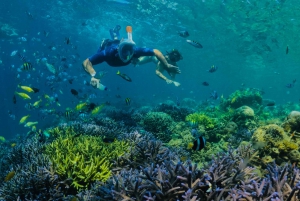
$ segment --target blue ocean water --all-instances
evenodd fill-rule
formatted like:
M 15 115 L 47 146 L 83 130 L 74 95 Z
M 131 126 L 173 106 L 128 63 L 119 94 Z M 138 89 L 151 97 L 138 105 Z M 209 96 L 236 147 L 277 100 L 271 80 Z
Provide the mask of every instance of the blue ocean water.
M 199 1 L 166 1 L 115 0 L 87 1 L 21 1 L 3 1 L 0 10 L 0 38 L 1 93 L 0 135 L 10 139 L 17 134 L 27 133 L 29 129 L 18 123 L 21 117 L 30 114 L 30 121 L 39 121 L 37 128 L 49 127 L 61 121 L 60 116 L 40 112 L 44 109 L 64 112 L 66 108 L 73 108 L 91 94 L 97 95 L 93 102 L 99 104 L 109 101 L 114 107 L 128 109 L 123 98 L 130 97 L 132 102 L 131 107 L 139 107 L 145 105 L 155 105 L 161 101 L 191 98 L 199 102 L 209 99 L 211 92 L 215 90 L 221 95 L 227 96 L 242 87 L 256 88 L 264 91 L 264 98 L 274 99 L 278 105 L 290 102 L 299 102 L 299 28 L 299 5 L 297 1 L 209 1 L 205 0 Z M 109 38 L 109 29 L 117 25 L 121 26 L 121 37 L 126 37 L 125 27 L 129 25 L 133 27 L 133 39 L 138 46 L 156 48 L 164 53 L 176 47 L 183 55 L 183 60 L 178 63 L 182 73 L 175 78 L 182 86 L 168 85 L 155 75 L 155 65 L 151 64 L 138 67 L 131 65 L 120 68 L 109 67 L 106 63 L 95 66 L 97 72 L 103 71 L 108 72 L 101 81 L 108 87 L 108 91 L 100 91 L 84 85 L 84 81 L 89 82 L 90 77 L 85 73 L 81 65 L 82 61 L 96 52 L 103 38 Z M 14 91 L 22 91 L 16 87 L 20 84 L 40 88 L 39 93 L 31 94 L 32 100 L 24 100 L 18 97 L 15 105 L 13 101 Z M 25 109 L 26 103 L 34 103 L 46 94 L 58 100 L 47 106 L 30 111 Z M 35 71 L 17 72 L 23 62 L 18 55 L 10 56 L 16 50 L 34 65 Z M 50 83 L 48 77 L 53 75 L 40 60 L 45 58 L 62 74 L 55 76 L 55 80 Z M 177 32 L 187 30 L 190 35 L 187 39 L 198 41 L 204 46 L 199 50 L 187 43 L 185 38 L 180 37 Z M 130 76 L 134 82 L 130 83 L 115 75 L 118 70 Z M 70 93 L 71 89 L 78 89 L 81 101 Z M 206 71 L 213 65 L 219 66 L 215 74 Z M 297 79 L 292 88 L 286 88 L 286 85 Z M 210 82 L 208 88 L 201 84 L 205 81 Z M 66 38 L 71 42 L 66 45 Z M 64 56 L 67 61 L 60 61 Z M 115 97 L 120 94 L 121 100 Z M 72 84 L 68 83 L 71 78 Z

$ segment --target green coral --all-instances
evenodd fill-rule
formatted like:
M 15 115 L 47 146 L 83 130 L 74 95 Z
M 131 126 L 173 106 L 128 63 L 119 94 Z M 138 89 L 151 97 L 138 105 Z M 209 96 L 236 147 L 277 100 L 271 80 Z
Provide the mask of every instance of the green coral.
M 197 166 L 201 168 L 208 164 L 211 160 L 212 156 L 216 155 L 221 152 L 227 151 L 228 149 L 228 145 L 229 143 L 222 140 L 220 142 L 216 143 L 214 143 L 206 142 L 206 145 L 204 149 L 200 151 L 191 151 L 191 160 L 199 165 Z
M 236 91 L 231 94 L 228 99 L 223 99 L 220 105 L 225 111 L 227 107 L 231 108 L 238 108 L 244 105 L 248 105 L 249 107 L 258 108 L 262 103 L 262 93 L 260 90 L 252 88 L 247 88 L 245 89 Z
M 50 144 L 45 147 L 45 152 L 49 157 L 55 167 L 56 171 L 58 175 L 65 179 L 72 178 L 72 183 L 71 185 L 77 189 L 86 188 L 94 181 L 100 181 L 105 182 L 112 174 L 110 168 L 112 164 L 111 161 L 123 155 L 129 148 L 129 144 L 124 141 L 115 141 L 109 144 L 104 143 L 101 137 L 82 135 L 80 136 L 76 136 L 75 133 L 67 133 L 66 135 L 62 135 L 55 140 Z
M 164 142 L 168 142 L 171 140 L 171 136 L 168 132 L 172 130 L 173 130 L 174 122 L 171 116 L 163 112 L 148 112 L 144 118 L 141 122 L 141 123 L 144 127 L 144 129 L 148 131 L 153 133 L 153 135 Z
M 214 128 L 216 124 L 216 123 L 213 119 L 202 113 L 193 113 L 186 116 L 186 121 L 190 122 L 192 124 L 196 124 L 200 126 L 203 126 L 205 130 L 210 130 Z

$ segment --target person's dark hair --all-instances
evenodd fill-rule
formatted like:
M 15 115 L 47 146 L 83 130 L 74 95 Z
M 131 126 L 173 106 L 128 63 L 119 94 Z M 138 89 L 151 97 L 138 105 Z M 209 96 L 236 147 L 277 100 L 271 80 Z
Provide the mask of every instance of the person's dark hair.
M 167 50 L 167 54 L 170 60 L 174 62 L 178 62 L 178 61 L 183 59 L 182 55 L 180 53 L 177 49 L 172 49 L 172 51 L 168 52 Z

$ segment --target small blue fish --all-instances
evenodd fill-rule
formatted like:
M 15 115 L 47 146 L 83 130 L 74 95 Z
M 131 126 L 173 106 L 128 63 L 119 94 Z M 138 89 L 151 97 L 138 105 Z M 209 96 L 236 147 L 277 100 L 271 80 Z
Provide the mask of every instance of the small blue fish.
M 217 92 L 214 90 L 211 94 L 210 98 L 214 99 L 212 100 L 217 100 L 219 98 Z
M 191 40 L 186 40 L 186 42 L 193 46 L 197 48 L 203 48 L 203 47 L 199 42 Z
M 122 4 L 129 4 L 131 3 L 125 0 L 107 0 L 107 2 L 114 2 Z

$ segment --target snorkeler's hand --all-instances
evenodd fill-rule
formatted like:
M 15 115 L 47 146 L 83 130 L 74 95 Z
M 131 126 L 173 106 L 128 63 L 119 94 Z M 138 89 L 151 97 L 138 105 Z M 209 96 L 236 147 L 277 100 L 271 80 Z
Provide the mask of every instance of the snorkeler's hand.
M 99 88 L 100 84 L 100 79 L 95 79 L 97 78 L 92 77 L 90 82 L 90 86 L 91 85 L 95 88 Z
M 172 80 L 168 79 L 166 79 L 167 84 L 172 84 L 174 82 Z
M 175 66 L 171 64 L 168 64 L 167 68 L 168 67 L 171 73 L 172 72 L 177 74 L 180 74 L 181 72 L 179 68 L 180 67 Z
M 173 84 L 177 87 L 181 85 L 179 82 L 173 81 Z
M 141 61 L 137 58 L 133 58 L 131 61 L 131 63 L 135 66 L 133 67 L 138 67 L 139 65 L 139 61 Z

